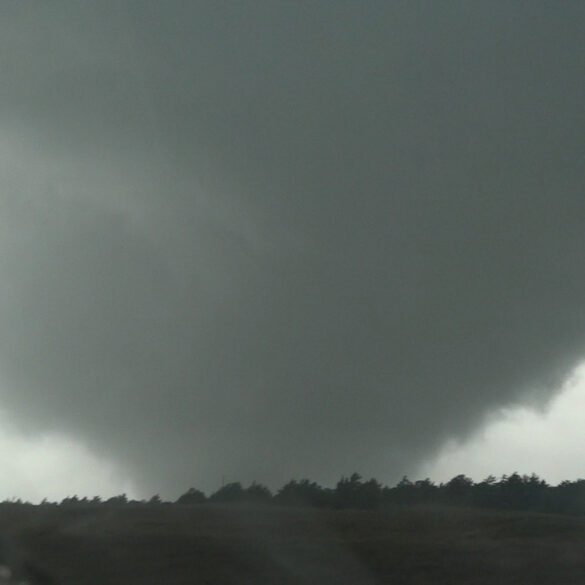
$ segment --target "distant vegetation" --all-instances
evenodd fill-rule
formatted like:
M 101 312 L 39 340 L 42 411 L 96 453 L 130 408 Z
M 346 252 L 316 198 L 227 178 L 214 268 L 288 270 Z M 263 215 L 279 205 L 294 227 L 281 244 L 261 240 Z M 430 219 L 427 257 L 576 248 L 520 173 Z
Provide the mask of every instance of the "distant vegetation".
M 375 509 L 396 506 L 429 505 L 447 505 L 493 509 L 518 510 L 585 515 L 585 479 L 563 482 L 553 487 L 536 475 L 521 475 L 516 472 L 498 479 L 491 475 L 477 484 L 464 475 L 459 475 L 444 483 L 437 484 L 428 479 L 412 481 L 406 476 L 396 485 L 392 487 L 382 485 L 375 479 L 364 480 L 358 473 L 340 479 L 334 488 L 323 487 L 307 479 L 289 481 L 274 494 L 265 486 L 255 482 L 244 488 L 240 482 L 227 483 L 209 496 L 197 489 L 191 487 L 174 502 L 164 501 L 158 494 L 147 500 L 129 500 L 124 494 L 104 499 L 97 496 L 91 499 L 74 496 L 63 499 L 60 503 L 43 500 L 40 506 L 59 506 L 63 507 L 86 506 L 175 506 L 212 505 L 218 503 L 259 503 L 301 507 L 314 507 L 334 509 Z M 20 500 L 9 500 L 3 504 L 31 505 Z

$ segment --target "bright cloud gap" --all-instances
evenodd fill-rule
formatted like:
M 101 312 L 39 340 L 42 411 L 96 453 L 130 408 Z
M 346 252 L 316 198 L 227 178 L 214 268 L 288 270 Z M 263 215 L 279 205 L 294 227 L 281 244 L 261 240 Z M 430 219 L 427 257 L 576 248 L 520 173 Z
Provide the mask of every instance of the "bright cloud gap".
M 552 484 L 585 477 L 585 364 L 581 364 L 573 373 L 544 411 L 522 407 L 501 410 L 485 427 L 466 442 L 452 441 L 445 445 L 436 459 L 420 467 L 419 474 L 440 481 L 446 481 L 462 473 L 478 481 L 490 475 L 498 476 L 516 471 L 523 474 L 535 473 Z

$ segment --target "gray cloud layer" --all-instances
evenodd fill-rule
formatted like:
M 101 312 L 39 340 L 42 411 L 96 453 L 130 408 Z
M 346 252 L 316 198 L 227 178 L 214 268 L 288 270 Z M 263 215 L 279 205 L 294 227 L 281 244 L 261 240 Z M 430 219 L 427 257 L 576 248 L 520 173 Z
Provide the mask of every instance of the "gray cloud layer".
M 194 484 L 215 488 L 222 477 L 279 483 L 302 475 L 329 482 L 355 468 L 388 481 L 410 471 L 448 436 L 465 436 L 490 410 L 528 396 L 543 398 L 585 353 L 584 198 L 585 8 L 582 3 L 462 3 L 318 2 L 127 2 L 26 4 L 6 1 L 0 10 L 1 129 L 0 346 L 1 403 L 33 433 L 63 428 L 128 468 L 145 489 L 174 495 Z

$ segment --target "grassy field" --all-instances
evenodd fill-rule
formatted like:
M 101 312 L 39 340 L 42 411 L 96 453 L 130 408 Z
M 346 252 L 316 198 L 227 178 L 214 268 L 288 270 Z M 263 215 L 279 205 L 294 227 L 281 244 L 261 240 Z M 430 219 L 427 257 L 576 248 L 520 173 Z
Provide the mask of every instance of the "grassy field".
M 341 511 L 205 505 L 188 508 L 177 507 L 69 509 L 5 506 L 0 509 L 0 526 L 15 566 L 30 558 L 52 575 L 56 584 L 95 585 L 202 584 L 213 585 L 364 584 L 454 585 L 459 584 L 581 584 L 585 582 L 585 519 L 558 516 L 440 508 L 379 511 Z

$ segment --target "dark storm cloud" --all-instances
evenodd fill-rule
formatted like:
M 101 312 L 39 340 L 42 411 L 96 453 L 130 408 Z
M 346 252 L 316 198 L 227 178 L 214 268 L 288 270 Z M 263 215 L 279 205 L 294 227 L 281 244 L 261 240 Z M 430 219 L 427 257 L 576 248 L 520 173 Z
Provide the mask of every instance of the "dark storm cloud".
M 519 399 L 543 398 L 585 353 L 584 201 L 583 197 L 585 10 L 581 4 L 435 3 L 127 2 L 88 4 L 60 2 L 42 5 L 7 2 L 1 7 L 1 101 L 2 229 L 0 255 L 0 369 L 3 405 L 33 433 L 61 428 L 129 468 L 146 489 L 175 494 L 193 484 L 214 488 L 222 477 L 281 483 L 293 476 L 331 481 L 355 468 L 389 481 L 410 470 L 449 436 L 464 436 L 491 410 Z

